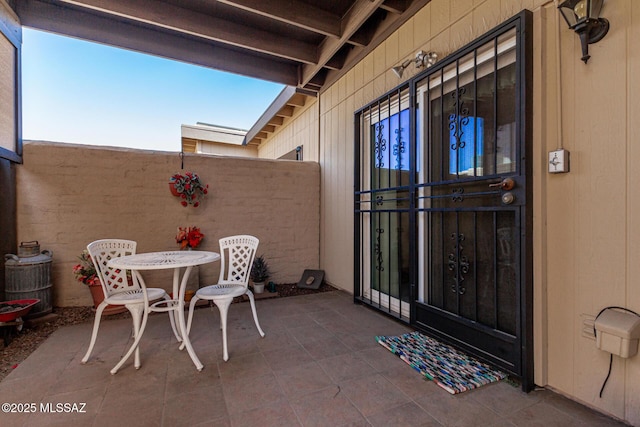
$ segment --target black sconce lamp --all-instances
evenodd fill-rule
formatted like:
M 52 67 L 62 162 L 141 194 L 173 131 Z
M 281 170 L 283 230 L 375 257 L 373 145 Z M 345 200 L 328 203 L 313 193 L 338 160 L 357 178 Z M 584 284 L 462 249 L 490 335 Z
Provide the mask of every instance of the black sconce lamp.
M 582 50 L 582 59 L 586 64 L 590 57 L 588 53 L 588 45 L 600 41 L 607 33 L 609 29 L 609 20 L 599 17 L 603 4 L 603 0 L 565 0 L 558 7 L 569 27 L 579 34 Z

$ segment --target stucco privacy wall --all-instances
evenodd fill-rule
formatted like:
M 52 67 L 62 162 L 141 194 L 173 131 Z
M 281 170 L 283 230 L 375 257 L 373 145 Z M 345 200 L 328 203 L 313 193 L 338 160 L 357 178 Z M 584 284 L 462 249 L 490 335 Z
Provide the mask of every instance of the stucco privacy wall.
M 80 306 L 92 304 L 89 291 L 75 280 L 72 271 L 76 258 L 89 242 L 102 238 L 120 238 L 137 240 L 139 252 L 177 249 L 175 234 L 178 226 L 198 226 L 206 236 L 199 249 L 218 251 L 218 238 L 235 234 L 252 234 L 260 239 L 258 254 L 264 254 L 273 272 L 272 280 L 283 283 L 297 282 L 305 269 L 318 269 L 319 211 L 319 166 L 312 162 L 281 161 L 194 155 L 185 155 L 184 163 L 185 171 L 195 171 L 209 187 L 209 193 L 200 207 L 182 207 L 178 199 L 170 194 L 167 182 L 171 175 L 180 172 L 180 160 L 177 153 L 105 148 L 43 142 L 31 142 L 24 145 L 24 164 L 17 168 L 18 208 L 18 237 L 20 241 L 39 240 L 41 248 L 53 250 L 52 280 L 55 306 Z M 171 289 L 171 272 L 144 273 L 146 284 Z M 199 267 L 200 284 L 213 284 L 219 274 L 219 262 Z
M 603 306 L 620 305 L 640 313 L 640 247 L 640 171 L 636 166 L 640 161 L 640 151 L 635 124 L 640 122 L 640 60 L 637 47 L 640 40 L 640 2 L 633 0 L 606 0 L 602 13 L 611 23 L 609 34 L 601 41 L 589 47 L 592 57 L 587 65 L 580 61 L 580 46 L 578 36 L 566 27 L 552 0 L 433 0 L 343 77 L 319 96 L 321 187 L 321 266 L 331 284 L 353 291 L 353 112 L 417 73 L 413 66 L 408 67 L 401 81 L 389 70 L 422 49 L 436 52 L 443 58 L 522 10 L 533 11 L 534 81 L 533 141 L 534 235 L 534 344 L 535 381 L 635 425 L 640 425 L 640 356 L 626 360 L 614 358 L 613 370 L 602 398 L 597 397 L 608 367 L 608 354 L 597 350 L 588 324 Z M 560 146 L 571 151 L 571 173 L 562 175 L 547 174 L 547 153 Z M 557 42 L 560 47 L 560 63 L 557 57 Z

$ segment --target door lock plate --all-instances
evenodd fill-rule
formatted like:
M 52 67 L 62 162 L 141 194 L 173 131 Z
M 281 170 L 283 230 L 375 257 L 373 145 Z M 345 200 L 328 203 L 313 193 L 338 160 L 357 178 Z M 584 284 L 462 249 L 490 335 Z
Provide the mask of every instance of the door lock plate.
M 514 202 L 515 198 L 514 194 L 510 192 L 505 192 L 502 196 L 501 198 L 503 203 L 509 205 L 507 204 L 511 204 Z

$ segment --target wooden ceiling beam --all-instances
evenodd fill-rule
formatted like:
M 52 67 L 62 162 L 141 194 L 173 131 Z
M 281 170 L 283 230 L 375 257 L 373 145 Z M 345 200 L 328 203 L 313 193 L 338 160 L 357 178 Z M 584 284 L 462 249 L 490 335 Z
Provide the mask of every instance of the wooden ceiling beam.
M 301 107 L 305 105 L 306 101 L 307 95 L 306 95 L 299 93 L 295 93 L 287 102 L 287 104 L 290 105 L 297 107 Z
M 286 84 L 304 92 L 320 92 L 332 84 L 430 0 L 349 0 L 347 13 L 343 3 L 328 2 L 326 8 L 309 5 L 306 0 L 192 0 L 186 1 L 162 0 L 9 0 L 16 10 L 23 25 L 82 39 L 133 50 L 238 74 Z M 296 37 L 303 32 L 313 32 L 324 36 Z M 216 1 L 225 4 L 214 7 Z
M 366 40 L 363 38 L 358 34 L 355 34 L 346 42 L 353 46 L 358 47 L 364 47 L 368 44 L 366 44 Z
M 273 116 L 268 122 L 268 124 L 276 126 L 281 126 L 284 122 L 284 117 L 278 116 Z
M 381 7 L 383 9 L 389 12 L 396 14 L 402 14 L 407 8 L 407 0 L 385 0 Z
M 308 64 L 315 64 L 317 60 L 315 45 L 228 21 L 155 0 L 137 0 L 133 2 L 129 0 L 57 0 L 58 3 L 64 3 L 81 7 L 116 16 L 215 41 Z
M 303 64 L 300 85 L 305 86 L 312 80 L 340 49 L 377 9 L 382 4 L 384 0 L 356 0 L 342 20 L 342 32 L 340 38 L 326 38 L 319 49 L 318 60 L 316 64 Z
M 384 42 L 391 34 L 432 0 L 407 0 L 406 10 L 401 15 L 389 14 L 376 26 L 370 41 L 363 47 L 354 46 L 347 54 L 344 67 L 340 70 L 329 70 L 324 77 L 320 91 L 324 88 L 328 87 L 334 83 L 368 54 L 371 52 L 371 46 L 377 46 Z
M 346 58 L 349 51 L 354 47 L 347 45 L 348 48 L 344 48 L 337 52 L 331 60 L 326 63 L 325 67 L 331 70 L 341 70 L 344 66 Z
M 340 70 L 342 67 L 344 63 L 341 59 L 336 56 L 335 56 L 325 64 L 325 67 L 331 70 Z
M 380 18 L 374 20 L 377 22 L 368 22 L 361 26 L 351 37 L 348 42 L 352 45 L 359 47 L 365 47 L 370 44 L 375 32 L 375 28 L 380 24 Z
M 96 14 L 86 9 L 72 8 L 63 4 L 54 4 L 49 1 L 37 0 L 22 0 L 16 4 L 16 11 L 23 25 L 37 29 L 153 55 L 246 76 L 295 86 L 298 82 L 298 67 L 283 60 L 273 60 L 244 51 L 232 50 L 204 39 L 197 40 L 172 32 L 155 29 L 128 21 L 119 21 L 107 16 Z
M 318 91 L 318 92 L 322 89 L 323 85 L 322 84 L 310 82 L 305 87 L 305 89 L 310 90 Z
M 232 6 L 295 26 L 317 33 L 336 38 L 340 37 L 340 33 L 341 29 L 340 22 L 341 17 L 325 10 L 297 0 L 290 0 L 286 2 L 279 0 L 218 0 L 218 2 Z
M 285 105 L 276 113 L 276 116 L 285 117 L 292 117 L 295 109 L 293 106 Z
M 316 73 L 313 77 L 307 84 L 308 85 L 312 87 L 315 87 L 320 88 L 324 85 L 327 73 L 327 69 L 323 69 Z

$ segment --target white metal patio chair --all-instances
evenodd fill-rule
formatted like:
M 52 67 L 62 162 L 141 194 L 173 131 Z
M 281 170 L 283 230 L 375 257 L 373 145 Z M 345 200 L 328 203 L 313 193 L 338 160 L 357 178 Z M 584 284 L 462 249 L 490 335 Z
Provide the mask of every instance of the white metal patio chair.
M 89 347 L 82 361 L 83 365 L 88 361 L 96 341 L 102 313 L 108 305 L 123 305 L 131 312 L 133 323 L 133 332 L 134 342 L 127 352 L 112 370 L 110 374 L 115 374 L 135 349 L 134 365 L 137 370 L 140 366 L 139 341 L 146 326 L 149 311 L 168 311 L 172 330 L 178 341 L 182 340 L 176 329 L 171 299 L 165 290 L 160 288 L 148 288 L 140 282 L 135 274 L 128 275 L 126 271 L 109 267 L 107 264 L 110 259 L 127 255 L 135 254 L 137 245 L 135 241 L 117 239 L 102 239 L 90 243 L 87 248 L 97 272 L 105 298 L 99 305 L 96 311 L 93 329 Z
M 191 327 L 195 305 L 199 299 L 212 301 L 218 307 L 220 314 L 223 343 L 223 357 L 225 361 L 229 360 L 227 342 L 227 316 L 228 310 L 234 298 L 246 294 L 249 298 L 255 324 L 261 337 L 266 336 L 260 326 L 257 316 L 253 293 L 248 287 L 250 272 L 259 242 L 258 238 L 248 235 L 238 235 L 219 239 L 221 259 L 221 266 L 219 278 L 217 284 L 204 287 L 198 290 L 190 302 L 187 326 L 187 335 Z

